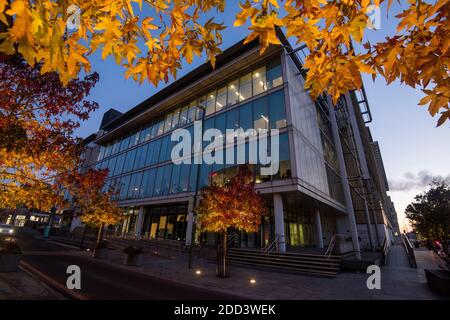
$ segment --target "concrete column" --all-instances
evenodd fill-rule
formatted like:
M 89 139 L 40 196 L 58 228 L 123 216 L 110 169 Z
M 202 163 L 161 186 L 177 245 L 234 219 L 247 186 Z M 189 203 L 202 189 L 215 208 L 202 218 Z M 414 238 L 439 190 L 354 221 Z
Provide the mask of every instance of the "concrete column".
M 316 239 L 316 244 L 318 248 L 324 248 L 323 237 L 323 236 L 320 213 L 319 209 L 315 209 L 313 214 L 314 216 L 314 220 Z
M 194 220 L 194 198 L 190 198 L 188 204 L 188 218 L 186 231 L 185 240 L 185 244 L 186 246 L 190 246 L 192 241 L 192 235 Z M 195 238 L 194 241 L 195 243 Z
M 345 204 L 347 209 L 347 213 L 351 236 L 356 259 L 361 261 L 361 254 L 355 217 L 351 194 L 350 186 L 349 186 L 347 173 L 345 161 L 336 118 L 336 113 L 330 96 L 327 96 L 327 101 L 334 142 L 335 144 L 339 164 L 339 168 L 343 190 L 345 198 Z
M 280 252 L 286 252 L 285 237 L 284 217 L 283 208 L 283 203 L 282 196 L 279 194 L 273 194 L 274 210 L 275 233 L 279 237 L 278 250 Z
M 366 221 L 366 223 L 368 231 L 368 235 L 370 243 L 371 250 L 374 251 L 375 251 L 375 245 L 374 247 L 375 240 L 373 236 L 372 230 L 372 226 L 369 212 L 367 202 L 368 201 L 364 200 L 364 209 Z
M 145 207 L 143 206 L 142 205 L 139 209 L 138 215 L 135 227 L 134 234 L 138 237 L 140 237 L 142 232 L 143 225 L 145 212 Z

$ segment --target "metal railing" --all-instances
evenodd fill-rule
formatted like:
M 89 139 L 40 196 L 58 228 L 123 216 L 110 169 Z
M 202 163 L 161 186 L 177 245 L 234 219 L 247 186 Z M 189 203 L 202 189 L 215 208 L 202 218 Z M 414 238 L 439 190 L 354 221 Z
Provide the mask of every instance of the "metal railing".
M 275 249 L 278 251 L 280 241 L 281 237 L 279 234 L 276 234 L 273 240 L 268 243 L 262 250 L 266 255 L 268 255 Z
M 387 237 L 385 237 L 382 246 L 382 251 L 383 265 L 385 265 L 387 264 L 389 248 L 389 243 Z
M 405 236 L 402 237 L 404 247 L 406 251 L 411 267 L 416 268 L 417 268 L 417 265 L 414 253 L 414 249 L 411 243 L 407 237 Z
M 236 232 L 232 233 L 229 237 L 228 235 L 226 246 L 229 247 L 230 247 L 233 242 L 239 237 L 239 234 Z
M 327 250 L 326 250 L 324 255 L 328 257 L 328 259 L 331 255 L 333 251 L 336 241 L 336 236 L 338 235 L 334 234 L 333 234 L 330 240 L 330 242 L 328 246 Z

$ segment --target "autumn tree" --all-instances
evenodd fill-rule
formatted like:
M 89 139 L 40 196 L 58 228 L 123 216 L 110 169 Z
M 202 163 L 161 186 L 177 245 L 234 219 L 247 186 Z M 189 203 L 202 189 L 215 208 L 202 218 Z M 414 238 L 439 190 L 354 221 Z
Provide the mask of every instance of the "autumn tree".
M 414 201 L 408 205 L 405 211 L 406 216 L 410 221 L 414 230 L 423 238 L 429 241 L 433 241 L 438 240 L 442 242 L 444 251 L 449 255 L 448 248 L 450 237 L 450 186 L 443 181 L 434 180 L 427 191 L 421 194 L 415 196 Z
M 101 240 L 102 232 L 104 226 L 117 224 L 123 217 L 123 209 L 118 207 L 116 201 L 114 200 L 117 193 L 113 186 L 105 190 L 105 180 L 108 173 L 108 169 L 99 170 L 89 169 L 83 173 L 76 171 L 66 175 L 64 183 L 67 187 L 72 199 L 72 205 L 81 217 L 82 222 L 90 226 L 98 227 L 97 244 Z
M 433 116 L 440 114 L 438 126 L 450 118 L 450 88 L 449 69 L 450 47 L 449 0 L 409 0 L 401 3 L 405 10 L 396 16 L 397 28 L 395 34 L 387 35 L 384 41 L 372 44 L 364 40 L 366 29 L 373 26 L 368 18 L 374 6 L 379 8 L 383 17 L 389 13 L 392 0 L 245 0 L 240 3 L 241 10 L 236 17 L 235 26 L 247 25 L 251 33 L 245 41 L 259 39 L 262 53 L 270 45 L 279 45 L 280 41 L 276 35 L 277 28 L 284 30 L 300 44 L 305 44 L 310 54 L 306 57 L 305 66 L 308 70 L 305 86 L 314 98 L 326 91 L 336 102 L 342 93 L 362 87 L 361 72 L 384 77 L 389 84 L 397 80 L 408 86 L 421 89 L 424 95 L 419 104 L 428 106 L 429 113 Z M 7 26 L 6 32 L 0 33 L 0 51 L 7 54 L 20 53 L 30 65 L 42 63 L 42 73 L 53 71 L 58 73 L 65 84 L 77 77 L 81 70 L 87 72 L 91 69 L 90 56 L 100 50 L 103 58 L 112 56 L 118 64 L 124 67 L 126 76 L 140 82 L 147 80 L 156 85 L 161 81 L 168 81 L 170 74 L 175 78 L 183 60 L 190 63 L 195 55 L 205 54 L 214 66 L 216 54 L 220 53 L 221 35 L 224 25 L 206 17 L 214 11 L 224 12 L 226 0 L 74 0 L 62 1 L 0 0 L 0 22 Z
M 231 178 L 225 185 L 221 186 L 214 184 L 203 189 L 201 193 L 201 199 L 197 211 L 199 215 L 198 221 L 202 230 L 210 232 L 215 232 L 221 234 L 221 242 L 218 247 L 218 276 L 223 277 L 229 277 L 229 272 L 226 259 L 227 249 L 227 230 L 232 229 L 247 232 L 257 232 L 261 221 L 261 217 L 266 211 L 263 199 L 255 190 L 253 180 L 253 176 L 246 166 L 241 166 L 237 175 Z
M 98 108 L 98 104 L 85 98 L 98 80 L 98 75 L 94 73 L 86 76 L 81 80 L 75 79 L 63 86 L 56 72 L 42 74 L 40 66 L 30 67 L 19 55 L 8 57 L 0 54 L 0 207 L 13 209 L 20 205 L 46 211 L 62 201 L 61 182 L 68 172 L 75 170 L 80 164 L 80 155 L 83 149 L 81 141 L 73 136 L 74 130 L 79 126 L 79 122 L 88 118 L 89 113 Z

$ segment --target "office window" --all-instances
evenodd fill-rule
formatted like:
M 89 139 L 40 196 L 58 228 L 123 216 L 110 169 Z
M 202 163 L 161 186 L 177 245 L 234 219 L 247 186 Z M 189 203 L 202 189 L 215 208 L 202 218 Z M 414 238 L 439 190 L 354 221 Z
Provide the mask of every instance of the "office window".
M 252 120 L 253 118 L 252 103 L 248 103 L 238 108 L 240 109 L 239 110 L 239 120 L 240 128 L 241 126 L 245 132 L 248 129 L 253 128 L 253 122 Z
M 142 180 L 141 193 L 141 197 L 151 197 L 153 194 L 153 190 L 155 182 L 156 169 L 145 170 L 144 172 Z
M 266 67 L 267 69 L 266 75 L 267 79 L 267 87 L 270 89 L 278 86 L 283 84 L 282 73 L 280 61 L 278 59 L 272 61 L 268 63 Z
M 147 127 L 143 129 L 140 135 L 140 143 L 144 142 L 149 140 L 151 136 L 151 132 L 152 126 L 147 126 Z
M 164 137 L 163 136 L 161 144 L 161 148 L 158 159 L 158 162 L 163 162 L 168 160 L 167 157 L 167 150 L 170 149 L 170 135 L 168 135 Z
M 137 149 L 136 156 L 134 164 L 134 170 L 139 169 L 145 166 L 147 153 L 148 145 L 149 144 L 144 144 L 146 145 L 141 146 Z
M 160 196 L 162 193 L 162 184 L 164 172 L 164 166 L 161 166 L 157 168 L 157 169 L 154 187 L 153 194 L 153 196 Z
M 221 110 L 222 108 L 226 107 L 227 103 L 227 88 L 226 86 L 219 89 L 218 89 L 217 93 L 216 108 L 216 112 Z
M 270 128 L 273 129 L 277 128 L 278 129 L 283 128 L 287 126 L 285 107 L 284 92 L 283 90 L 279 90 L 269 96 L 269 110 Z
M 226 124 L 226 115 L 227 114 L 223 113 L 216 116 L 215 117 L 215 128 L 219 130 L 224 134 L 225 134 Z M 225 139 L 225 137 L 222 138 Z
M 196 120 L 201 120 L 205 114 L 207 102 L 207 96 L 203 96 L 198 99 L 198 101 L 196 115 Z
M 239 102 L 239 82 L 238 80 L 234 80 L 228 84 L 228 95 L 227 106 L 230 106 L 235 104 Z
M 188 191 L 189 177 L 190 173 L 190 169 L 191 165 L 189 164 L 181 164 L 181 169 L 179 183 L 179 192 L 186 192 Z M 174 167 L 176 167 L 175 164 Z
M 178 108 L 173 112 L 172 123 L 171 129 L 174 129 L 178 127 L 179 125 L 179 119 L 181 110 L 182 109 Z
M 240 78 L 239 93 L 239 101 L 242 101 L 247 99 L 251 97 L 252 95 L 252 75 L 253 74 L 249 73 Z
M 127 149 L 129 145 L 130 140 L 130 136 L 123 138 L 120 144 L 119 151 L 123 151 Z
M 197 101 L 195 100 L 196 101 L 192 101 L 189 106 L 187 118 L 188 118 L 187 123 L 191 123 L 195 121 L 196 117 L 197 107 Z
M 119 150 L 119 143 L 120 145 L 119 141 L 116 140 L 115 142 L 114 140 L 111 151 L 111 155 L 112 155 L 118 152 Z
M 164 132 L 164 120 L 157 121 L 159 122 L 155 125 L 156 127 L 156 133 L 155 137 L 157 137 L 163 134 Z
M 107 167 L 109 171 L 108 172 L 108 177 L 112 177 L 114 172 L 114 168 L 117 160 L 117 155 L 116 157 L 112 157 L 109 162 Z
M 165 195 L 169 194 L 170 184 L 171 180 L 172 166 L 171 164 L 167 165 L 166 165 L 162 168 L 164 168 L 164 173 L 162 182 L 162 186 L 161 195 Z
M 103 159 L 105 153 L 105 149 L 107 149 L 103 146 L 101 146 L 99 151 L 99 155 L 98 156 L 97 161 L 99 161 Z
M 201 164 L 200 167 L 200 173 L 198 186 L 199 188 L 200 189 L 210 184 L 210 179 L 211 179 L 210 175 L 212 166 L 210 165 L 205 164 Z
M 166 115 L 164 125 L 164 133 L 165 133 L 171 130 L 172 122 L 172 118 L 173 114 L 171 113 L 170 113 Z
M 108 157 L 111 153 L 111 144 L 108 144 L 106 147 L 105 151 L 104 158 Z
M 119 198 L 122 200 L 127 198 L 129 185 L 130 183 L 130 175 L 129 175 L 122 177 L 120 181 L 120 189 Z
M 140 133 L 139 131 L 137 132 L 132 134 L 130 138 L 130 142 L 129 147 L 132 147 L 138 144 L 139 143 L 139 139 Z
M 291 178 L 291 167 L 290 163 L 289 144 L 288 134 L 284 133 L 279 136 L 279 169 L 278 173 L 272 176 L 272 179 L 280 179 Z
M 132 170 L 133 168 L 135 158 L 136 154 L 136 149 L 134 149 L 132 150 L 127 152 L 126 154 L 124 166 L 124 172 L 128 172 Z
M 141 172 L 131 175 L 129 190 L 128 193 L 128 198 L 134 199 L 139 197 L 141 184 L 142 176 L 142 172 Z
M 170 194 L 175 194 L 181 192 L 179 184 L 181 169 L 181 165 L 173 165 L 172 168 L 172 172 L 170 190 Z
M 253 113 L 254 125 L 254 129 L 258 130 L 261 129 L 268 129 L 269 121 L 268 111 L 267 100 L 267 95 L 266 97 L 258 99 L 253 102 Z
M 123 167 L 125 158 L 125 154 L 120 154 L 117 159 L 115 168 L 114 169 L 114 176 L 122 173 L 123 171 Z
M 151 158 L 151 165 L 158 163 L 159 156 L 161 147 L 161 143 L 162 139 L 158 139 L 153 142 L 153 152 Z
M 206 106 L 206 111 L 205 116 L 207 116 L 215 112 L 216 94 L 216 93 L 214 90 L 207 95 Z
M 188 123 L 188 112 L 189 108 L 190 107 L 186 106 L 182 108 L 180 114 L 180 126 L 183 126 Z
M 252 74 L 253 82 L 253 95 L 256 95 L 264 92 L 267 90 L 266 77 L 266 70 L 265 66 L 255 70 Z
M 199 166 L 198 164 L 192 164 L 190 167 L 189 183 L 188 190 L 189 191 L 194 191 L 196 190 L 197 178 L 197 174 Z
M 226 111 L 226 129 L 231 129 L 235 130 L 235 129 L 239 128 L 239 108 L 235 108 L 231 110 L 230 109 L 227 113 Z

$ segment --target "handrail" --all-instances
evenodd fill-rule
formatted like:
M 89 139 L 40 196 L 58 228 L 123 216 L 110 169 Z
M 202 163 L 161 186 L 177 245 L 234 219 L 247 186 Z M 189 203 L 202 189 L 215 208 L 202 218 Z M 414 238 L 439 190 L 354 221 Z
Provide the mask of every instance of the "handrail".
M 387 263 L 389 247 L 389 243 L 387 237 L 385 237 L 383 241 L 382 247 L 382 251 L 383 265 L 386 265 Z
M 336 234 L 333 234 L 327 249 L 324 255 L 328 257 L 330 257 L 335 245 L 336 239 Z
M 228 247 L 238 238 L 239 234 L 236 232 L 235 232 L 229 236 L 227 240 L 226 246 Z
M 413 247 L 408 238 L 404 235 L 403 234 L 402 241 L 403 239 L 403 244 L 407 254 L 411 267 L 416 268 L 417 268 L 417 265 L 414 253 L 414 251 Z
M 278 250 L 279 241 L 280 243 L 280 238 L 281 238 L 279 234 L 276 234 L 273 240 L 266 245 L 263 249 L 263 252 L 267 255 L 269 255 L 276 247 Z

